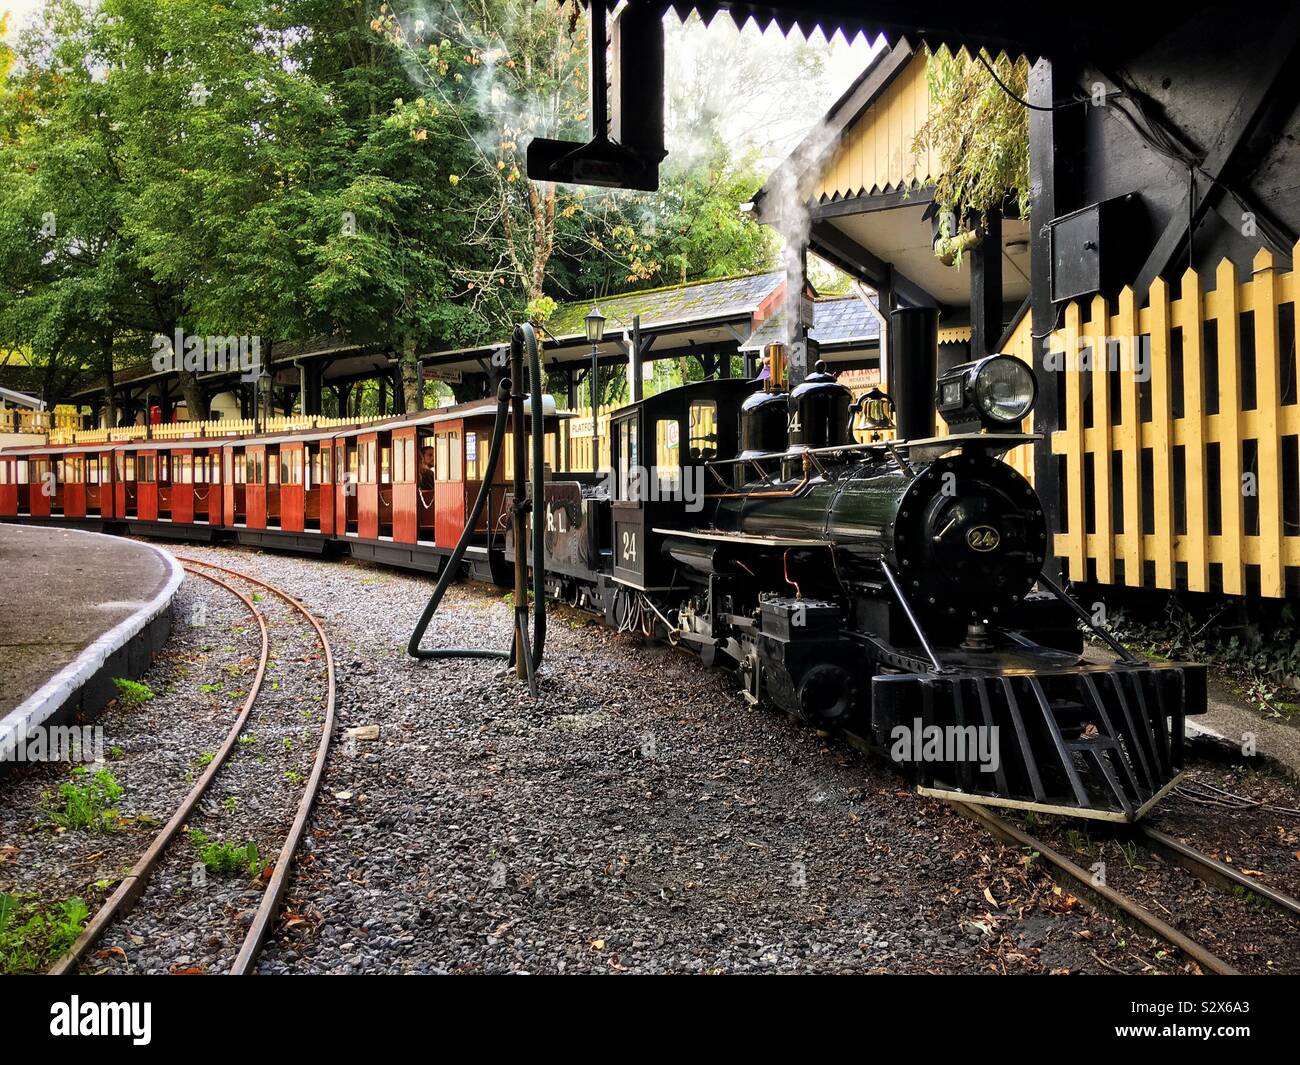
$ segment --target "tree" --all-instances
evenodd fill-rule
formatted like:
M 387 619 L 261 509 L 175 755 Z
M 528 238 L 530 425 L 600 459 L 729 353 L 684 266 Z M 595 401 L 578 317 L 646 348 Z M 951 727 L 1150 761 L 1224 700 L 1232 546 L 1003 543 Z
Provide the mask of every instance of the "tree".
M 946 46 L 928 54 L 927 71 L 930 111 L 914 140 L 913 151 L 919 153 L 931 149 L 937 152 L 939 173 L 932 196 L 937 207 L 952 216 L 941 233 L 942 240 L 936 244 L 936 253 L 959 264 L 961 253 L 978 239 L 977 226 L 990 210 L 1000 208 L 1009 195 L 1015 195 L 1021 217 L 1029 217 L 1029 150 L 1027 109 L 1004 90 L 998 79 L 1023 100 L 1028 92 L 1028 61 L 1022 58 L 1013 62 L 1004 55 L 993 61 L 984 50 L 979 60 L 963 50 L 954 55 Z

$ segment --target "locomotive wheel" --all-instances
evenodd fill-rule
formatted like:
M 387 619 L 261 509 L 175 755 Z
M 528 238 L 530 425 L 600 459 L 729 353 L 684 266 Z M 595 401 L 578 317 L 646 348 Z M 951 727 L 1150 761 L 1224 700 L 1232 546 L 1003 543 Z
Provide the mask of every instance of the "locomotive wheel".
M 857 690 L 851 675 L 842 667 L 833 663 L 819 663 L 807 671 L 799 685 L 797 693 L 801 715 L 808 723 L 821 728 L 835 728 L 841 726 L 848 720 L 856 703 Z

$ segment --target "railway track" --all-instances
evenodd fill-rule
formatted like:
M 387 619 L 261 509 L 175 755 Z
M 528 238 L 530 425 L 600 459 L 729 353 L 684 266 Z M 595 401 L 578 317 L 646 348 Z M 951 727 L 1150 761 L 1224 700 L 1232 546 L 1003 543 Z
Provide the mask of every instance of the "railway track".
M 261 644 L 259 659 L 249 690 L 225 738 L 179 806 L 85 928 L 70 950 L 48 970 L 50 976 L 75 973 L 107 931 L 133 911 L 152 879 L 205 796 L 229 765 L 229 756 L 246 736 L 246 729 L 266 691 L 265 682 L 271 657 L 271 632 L 266 613 L 258 605 L 257 592 L 250 597 L 227 578 L 267 591 L 282 600 L 291 612 L 309 625 L 320 645 L 326 673 L 326 689 L 320 738 L 308 777 L 259 902 L 229 970 L 232 976 L 251 973 L 285 891 L 294 855 L 302 838 L 317 792 L 335 726 L 335 668 L 331 646 L 322 625 L 303 604 L 278 587 L 237 570 L 177 554 L 187 573 L 208 581 L 240 599 L 259 627 Z
M 1049 868 L 1054 879 L 1064 879 L 1080 892 L 1119 912 L 1126 921 L 1163 940 L 1197 963 L 1204 972 L 1222 975 L 1240 975 L 1240 970 L 1209 948 L 1171 925 L 1131 897 L 1098 880 L 1087 870 L 1061 851 L 981 805 L 953 802 L 953 806 L 962 814 L 979 823 L 993 835 L 1012 845 L 1034 851 Z M 1209 886 L 1232 893 L 1245 893 L 1294 920 L 1300 919 L 1300 901 L 1268 887 L 1177 839 L 1147 825 L 1139 824 L 1126 829 L 1129 839 L 1184 869 Z

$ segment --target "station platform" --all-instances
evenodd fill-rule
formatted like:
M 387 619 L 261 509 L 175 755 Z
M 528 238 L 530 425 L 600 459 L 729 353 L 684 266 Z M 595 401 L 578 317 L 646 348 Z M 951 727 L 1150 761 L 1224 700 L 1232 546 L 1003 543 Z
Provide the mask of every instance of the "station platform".
M 95 715 L 116 693 L 113 678 L 134 678 L 142 674 L 171 631 L 172 601 L 185 574 L 174 558 L 154 545 L 79 530 L 0 523 L 0 762 L 11 757 L 18 738 L 34 727 Z

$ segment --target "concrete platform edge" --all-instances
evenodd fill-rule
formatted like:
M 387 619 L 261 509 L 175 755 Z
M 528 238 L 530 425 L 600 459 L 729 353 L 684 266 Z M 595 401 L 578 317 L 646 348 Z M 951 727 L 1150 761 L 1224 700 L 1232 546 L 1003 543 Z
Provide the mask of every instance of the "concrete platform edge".
M 14 758 L 19 736 L 29 736 L 32 729 L 54 721 L 66 721 L 79 711 L 88 714 L 97 713 L 116 693 L 112 681 L 115 677 L 135 678 L 142 675 L 170 633 L 172 620 L 171 605 L 176 592 L 184 578 L 183 567 L 173 556 L 156 545 L 140 542 L 161 557 L 169 571 L 169 578 L 153 599 L 84 648 L 77 657 L 47 681 L 0 721 L 0 766 Z M 103 535 L 80 530 L 70 530 L 86 536 Z

